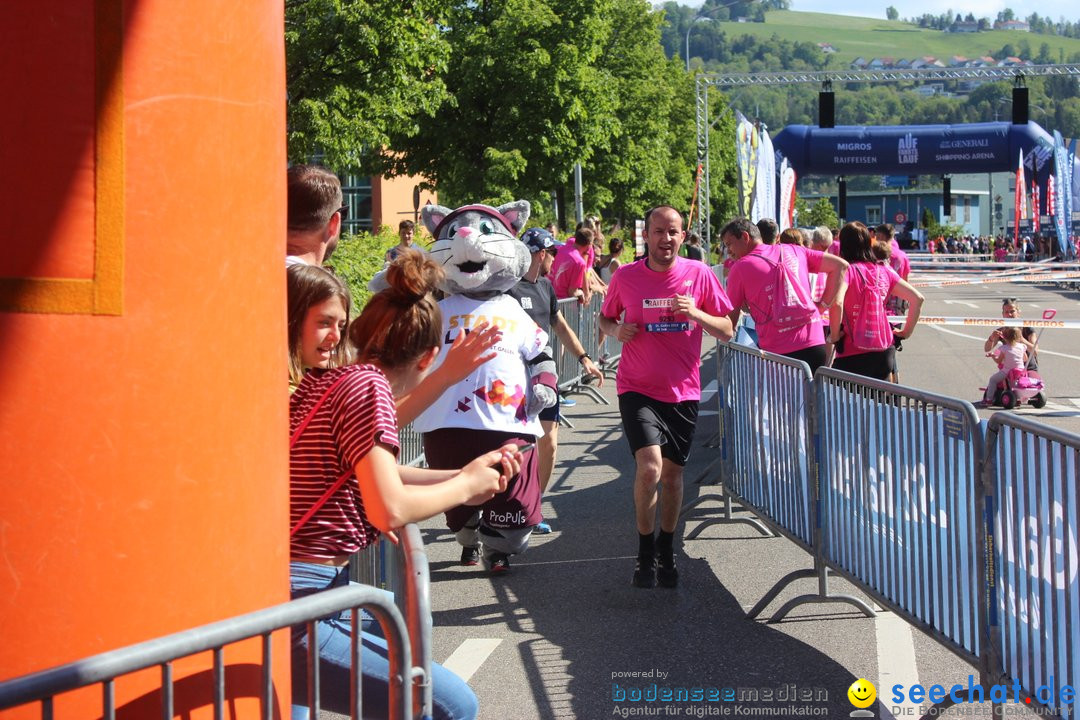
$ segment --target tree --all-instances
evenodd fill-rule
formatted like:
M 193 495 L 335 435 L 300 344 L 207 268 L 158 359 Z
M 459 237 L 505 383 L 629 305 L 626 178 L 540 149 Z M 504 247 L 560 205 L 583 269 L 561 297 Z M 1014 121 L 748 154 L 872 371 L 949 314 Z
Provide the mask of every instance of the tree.
M 899 16 L 898 10 L 893 6 L 888 6 L 886 9 L 886 16 L 888 20 L 898 20 Z
M 807 210 L 805 222 L 801 214 L 799 222 L 805 226 L 826 226 L 832 228 L 836 228 L 839 224 L 839 219 L 830 199 L 826 197 L 821 197 Z
M 378 156 L 393 138 L 417 133 L 416 116 L 433 116 L 449 97 L 442 77 L 451 51 L 443 32 L 449 0 L 416 0 L 404 4 L 394 0 L 285 0 L 288 154 L 294 162 L 322 154 L 324 163 L 344 171 L 354 169 L 370 170 L 378 166 Z
M 611 27 L 610 16 L 616 0 L 490 0 L 475 2 L 462 0 L 452 8 L 444 30 L 445 40 L 452 49 L 444 81 L 452 99 L 436 115 L 416 118 L 418 132 L 400 137 L 393 145 L 398 154 L 388 159 L 388 170 L 395 173 L 409 172 L 429 177 L 452 199 L 501 201 L 531 193 L 539 194 L 567 181 L 574 162 L 589 163 L 598 147 L 608 142 L 617 124 L 612 114 L 618 103 L 600 63 Z M 521 16 L 527 6 L 528 18 Z
M 605 217 L 623 222 L 642 215 L 651 206 L 663 202 L 679 207 L 688 207 L 691 190 L 691 173 L 695 159 L 694 86 L 680 59 L 667 60 L 659 42 L 661 17 L 637 0 L 615 0 L 610 13 L 610 31 L 601 49 L 598 65 L 617 104 L 612 113 L 614 124 L 609 140 L 599 145 L 592 161 L 583 168 L 585 196 L 591 208 L 604 211 Z

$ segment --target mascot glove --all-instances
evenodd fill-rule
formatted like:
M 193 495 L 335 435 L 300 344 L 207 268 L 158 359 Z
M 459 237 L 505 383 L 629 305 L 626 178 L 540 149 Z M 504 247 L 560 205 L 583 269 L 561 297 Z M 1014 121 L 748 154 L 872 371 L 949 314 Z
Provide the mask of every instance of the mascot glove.
M 528 416 L 537 416 L 541 410 L 554 406 L 558 402 L 557 383 L 557 376 L 552 373 L 539 373 L 532 378 L 532 391 L 528 400 L 527 412 Z

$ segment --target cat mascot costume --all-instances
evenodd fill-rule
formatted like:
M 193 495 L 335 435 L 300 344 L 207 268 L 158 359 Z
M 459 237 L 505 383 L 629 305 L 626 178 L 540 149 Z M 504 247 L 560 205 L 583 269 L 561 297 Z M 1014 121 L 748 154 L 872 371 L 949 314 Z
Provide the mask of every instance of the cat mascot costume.
M 537 413 L 557 403 L 555 367 L 547 336 L 506 292 L 516 284 L 530 266 L 530 251 L 516 238 L 530 215 L 530 203 L 521 200 L 497 207 L 475 204 L 452 210 L 432 204 L 422 208 L 422 220 L 434 239 L 428 255 L 446 271 L 441 289 L 447 296 L 439 303 L 443 318 L 443 345 L 437 362 L 441 363 L 454 338 L 485 321 L 500 328 L 502 337 L 493 350 L 497 355 L 447 391 L 414 422 L 414 428 L 423 433 L 427 466 L 438 469 L 460 468 L 481 453 L 494 450 L 508 442 L 533 443 L 542 433 Z M 532 530 L 541 520 L 537 452 L 525 452 L 519 474 L 510 479 L 507 490 L 480 506 L 460 506 L 445 513 L 447 524 L 462 546 L 461 564 L 477 565 L 482 551 L 487 568 L 496 573 L 509 569 L 509 556 L 526 549 Z

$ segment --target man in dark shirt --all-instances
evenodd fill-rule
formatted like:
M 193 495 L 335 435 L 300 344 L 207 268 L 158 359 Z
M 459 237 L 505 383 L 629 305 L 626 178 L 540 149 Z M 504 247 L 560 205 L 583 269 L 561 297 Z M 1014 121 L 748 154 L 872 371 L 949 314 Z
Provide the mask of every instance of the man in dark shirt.
M 550 270 L 557 250 L 562 244 L 555 240 L 549 231 L 541 228 L 530 228 L 520 238 L 532 254 L 532 262 L 524 277 L 507 293 L 518 301 L 523 309 L 541 329 L 550 335 L 554 331 L 562 344 L 563 352 L 571 353 L 576 357 L 586 373 L 596 378 L 598 387 L 603 385 L 603 374 L 584 349 L 579 339 L 560 313 L 553 286 L 546 276 Z M 540 412 L 539 418 L 545 434 L 536 442 L 539 455 L 539 476 L 541 492 L 547 491 L 557 452 L 558 422 L 559 404 Z M 550 524 L 543 522 L 534 531 L 541 533 L 551 532 Z

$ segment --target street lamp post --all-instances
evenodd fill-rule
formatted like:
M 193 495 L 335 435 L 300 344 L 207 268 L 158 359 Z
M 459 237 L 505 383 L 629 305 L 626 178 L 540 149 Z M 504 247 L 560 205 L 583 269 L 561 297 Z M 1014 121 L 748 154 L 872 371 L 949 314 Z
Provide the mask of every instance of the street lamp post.
M 689 45 L 690 33 L 694 25 L 701 20 L 707 20 L 711 19 L 703 15 L 697 15 L 690 23 L 687 30 L 685 39 L 686 53 L 686 69 L 689 74 L 690 70 L 690 50 Z

